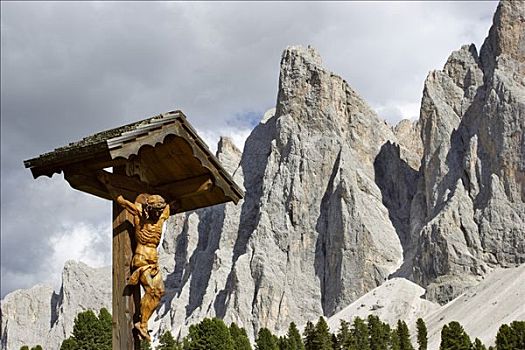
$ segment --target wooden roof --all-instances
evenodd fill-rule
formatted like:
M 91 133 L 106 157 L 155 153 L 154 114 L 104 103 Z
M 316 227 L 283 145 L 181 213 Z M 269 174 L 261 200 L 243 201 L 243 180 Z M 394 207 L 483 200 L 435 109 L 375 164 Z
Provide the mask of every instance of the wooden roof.
M 101 132 L 32 159 L 24 161 L 25 167 L 30 169 L 34 178 L 44 175 L 50 177 L 54 174 L 63 172 L 65 178 L 73 188 L 107 199 L 112 199 L 105 186 L 98 180 L 98 176 L 109 166 L 120 170 L 109 175 L 113 186 L 125 197 L 132 201 L 140 193 L 160 194 L 168 201 L 178 200 L 179 206 L 172 214 L 231 201 L 236 203 L 244 196 L 243 192 L 221 165 L 187 120 L 182 111 L 173 111 L 127 125 Z

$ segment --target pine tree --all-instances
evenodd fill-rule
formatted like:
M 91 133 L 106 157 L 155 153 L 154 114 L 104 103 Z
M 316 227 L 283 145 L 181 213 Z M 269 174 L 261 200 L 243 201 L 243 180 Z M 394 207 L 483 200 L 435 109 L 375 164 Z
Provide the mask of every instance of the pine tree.
M 160 337 L 159 340 L 159 344 L 156 348 L 156 350 L 179 350 L 181 349 L 181 345 L 174 338 L 170 330 L 166 330 Z
M 153 350 L 149 341 L 145 340 L 142 340 L 140 343 L 140 350 Z
M 31 350 L 43 350 L 41 345 L 36 345 L 36 346 L 31 348 Z
M 515 336 L 515 342 L 516 349 L 525 349 L 525 321 L 514 321 L 511 323 L 511 327 Z
M 212 319 L 206 318 L 197 324 L 190 326 L 189 333 L 184 340 L 184 350 L 204 350 L 208 349 L 221 350 L 234 350 L 233 341 L 229 329 L 222 320 L 215 318 Z
M 112 350 L 112 316 L 106 308 L 102 308 L 99 312 L 98 319 L 99 320 L 97 329 L 98 331 L 95 338 L 95 342 L 100 350 Z
M 312 322 L 308 321 L 306 325 L 303 333 L 305 350 L 315 350 L 314 347 L 314 340 L 316 335 L 315 328 L 315 327 Z
M 481 341 L 477 338 L 476 338 L 474 343 L 473 344 L 472 350 L 487 350 L 486 348 Z
M 303 341 L 295 323 L 291 322 L 288 329 L 287 335 L 287 339 L 291 350 L 305 350 L 305 347 Z
M 292 345 L 289 338 L 286 336 L 280 336 L 278 340 L 278 349 L 281 350 L 292 350 Z
M 400 350 L 400 343 L 398 334 L 397 329 L 392 329 L 391 332 L 390 342 L 390 346 L 389 349 L 392 350 Z
M 269 329 L 265 328 L 261 328 L 258 333 L 258 335 L 255 342 L 256 344 L 256 350 L 279 350 L 278 339 L 273 335 Z
M 331 343 L 332 349 L 337 350 L 338 348 L 338 343 L 337 338 L 335 333 L 331 333 Z
M 107 310 L 104 308 L 100 310 L 98 318 L 91 310 L 89 310 L 79 313 L 75 319 L 73 329 L 73 335 L 62 343 L 60 350 L 71 350 L 79 348 L 85 350 L 111 350 L 112 346 L 112 325 L 111 316 Z
M 336 348 L 337 350 L 342 349 L 346 349 L 350 347 L 353 343 L 353 339 L 351 334 L 350 332 L 349 323 L 341 318 L 340 323 L 340 327 L 337 333 L 337 344 Z
M 313 345 L 313 350 L 332 350 L 332 337 L 328 326 L 324 318 L 325 317 L 320 316 L 315 327 L 315 333 Z
M 388 350 L 388 345 L 390 338 L 390 327 L 382 322 L 379 317 L 372 315 L 368 315 L 368 322 L 369 344 L 370 350 Z
M 78 349 L 78 345 L 75 339 L 71 337 L 63 341 L 61 345 L 60 350 L 74 350 Z M 28 348 L 27 350 L 29 350 Z
M 229 331 L 233 341 L 234 346 L 234 350 L 252 350 L 252 349 L 249 338 L 248 338 L 246 330 L 244 328 L 240 328 L 233 322 L 230 326 L 230 327 Z
M 505 324 L 500 327 L 497 334 L 496 339 L 496 347 L 498 350 L 519 349 L 525 349 L 525 321 L 514 321 L 510 325 Z
M 26 345 L 25 345 L 21 347 L 20 350 L 30 350 L 28 346 Z
M 426 325 L 423 319 L 422 318 L 418 318 L 416 323 L 417 329 L 417 341 L 419 346 L 418 350 L 427 350 L 428 339 L 427 336 L 427 330 Z
M 400 350 L 414 350 L 414 349 L 410 341 L 410 336 L 408 328 L 405 322 L 398 319 L 397 328 L 396 332 L 397 331 L 399 342 Z
M 352 327 L 351 332 L 353 343 L 349 348 L 359 350 L 368 350 L 370 349 L 369 345 L 369 341 L 368 328 L 364 320 L 357 316 L 354 320 Z
M 509 325 L 505 324 L 503 324 L 499 329 L 496 338 L 496 346 L 498 350 L 508 350 L 513 349 L 514 342 L 512 329 Z
M 441 339 L 440 350 L 471 350 L 472 344 L 469 337 L 460 324 L 455 321 L 451 321 L 448 325 L 444 325 L 441 334 Z

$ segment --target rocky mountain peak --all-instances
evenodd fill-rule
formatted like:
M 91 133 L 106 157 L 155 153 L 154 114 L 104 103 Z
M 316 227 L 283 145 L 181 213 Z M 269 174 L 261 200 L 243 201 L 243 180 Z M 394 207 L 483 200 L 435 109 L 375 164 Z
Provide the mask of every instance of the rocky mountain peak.
M 523 54 L 525 50 L 525 7 L 521 1 L 501 1 L 488 36 L 483 45 L 479 61 L 473 46 L 465 46 L 451 55 L 443 70 L 432 72 L 426 80 L 421 109 L 422 137 L 424 148 L 419 191 L 414 198 L 425 198 L 426 213 L 411 212 L 411 229 L 418 234 L 412 277 L 418 283 L 427 287 L 427 297 L 444 303 L 478 282 L 486 272 L 497 266 L 508 266 L 525 261 L 525 246 L 513 243 L 525 239 L 524 223 L 525 217 L 525 176 L 523 138 L 525 126 L 525 82 Z
M 444 67 L 443 72 L 451 78 L 457 86 L 463 89 L 465 93 L 465 95 L 471 98 L 475 96 L 476 88 L 482 84 L 483 75 L 480 69 L 480 62 L 477 50 L 474 44 L 462 46 L 459 50 L 454 51 L 449 57 Z
M 241 157 L 242 152 L 239 150 L 230 137 L 221 136 L 218 143 L 216 155 L 219 160 L 226 171 L 233 175 L 238 168 Z
M 306 47 L 298 45 L 299 46 L 288 46 L 283 52 L 281 58 L 281 67 L 289 67 L 284 69 L 294 68 L 294 66 L 301 65 L 317 66 L 322 67 L 322 59 L 319 53 L 316 49 L 309 45 Z
M 524 75 L 525 53 L 525 4 L 521 1 L 504 0 L 500 2 L 493 19 L 493 24 L 483 45 L 481 51 L 481 57 L 484 67 L 492 70 L 496 61 L 500 57 L 513 60 L 517 63 L 518 72 Z
M 45 349 L 58 349 L 62 341 L 72 333 L 75 318 L 78 313 L 89 309 L 98 314 L 100 308 L 107 308 L 111 313 L 111 267 L 97 268 L 92 268 L 81 262 L 69 260 L 65 264 L 62 274 L 62 283 L 59 293 L 55 292 L 51 286 L 45 285 L 38 285 L 30 289 L 14 291 L 6 296 L 2 301 L 0 319 L 1 348 L 6 350 L 17 349 L 24 345 L 33 346 L 39 344 Z

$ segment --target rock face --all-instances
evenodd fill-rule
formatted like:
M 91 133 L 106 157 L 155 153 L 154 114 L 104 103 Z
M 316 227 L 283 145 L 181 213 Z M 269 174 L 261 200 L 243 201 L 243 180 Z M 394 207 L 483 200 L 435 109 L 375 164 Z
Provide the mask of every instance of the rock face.
M 424 147 L 418 190 L 414 197 L 418 205 L 412 203 L 410 235 L 417 242 L 411 269 L 408 276 L 421 285 L 427 287 L 427 298 L 445 303 L 479 281 L 486 272 L 497 266 L 509 266 L 525 262 L 525 138 L 525 8 L 521 2 L 502 1 L 494 17 L 494 23 L 479 55 L 473 45 L 463 47 L 451 55 L 443 70 L 430 73 L 425 83 L 421 109 L 421 136 Z
M 387 140 L 396 140 L 395 134 L 341 78 L 325 70 L 316 51 L 310 48 L 290 47 L 282 55 L 278 100 L 275 112 L 269 111 L 247 140 L 242 156 L 227 140 L 221 140 L 219 157 L 246 190 L 245 201 L 236 207 L 230 204 L 198 211 L 173 220 L 165 240 L 170 292 L 165 311 L 170 313 L 170 322 L 160 326 L 178 328 L 207 316 L 220 316 L 228 322 L 236 321 L 254 333 L 263 326 L 276 330 L 286 329 L 292 320 L 299 323 L 325 315 L 331 315 L 363 294 L 379 285 L 401 265 L 402 249 L 396 230 L 382 201 L 382 194 L 375 181 L 374 160 Z
M 90 309 L 97 313 L 102 308 L 106 308 L 111 311 L 111 287 L 111 268 L 102 268 L 94 269 L 82 263 L 68 261 L 65 265 L 62 276 L 62 286 L 59 294 L 55 293 L 52 287 L 44 285 L 38 285 L 28 290 L 18 290 L 9 294 L 2 300 L 1 315 L 1 348 L 6 350 L 17 349 L 24 345 L 31 347 L 39 344 L 45 349 L 58 349 L 62 341 L 71 335 L 76 315 L 80 312 Z

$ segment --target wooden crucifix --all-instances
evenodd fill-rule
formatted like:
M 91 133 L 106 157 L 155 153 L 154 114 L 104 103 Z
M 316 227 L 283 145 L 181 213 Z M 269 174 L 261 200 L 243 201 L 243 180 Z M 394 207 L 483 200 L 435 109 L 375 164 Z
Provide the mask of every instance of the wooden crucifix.
M 51 177 L 55 173 L 63 172 L 65 178 L 73 188 L 113 201 L 113 232 L 112 265 L 113 283 L 112 288 L 113 350 L 130 350 L 139 349 L 141 339 L 149 340 L 147 322 L 163 295 L 164 288 L 157 256 L 157 247 L 160 243 L 162 226 L 165 220 L 171 215 L 231 201 L 236 203 L 244 196 L 243 192 L 224 169 L 180 111 L 174 111 L 113 129 L 101 132 L 24 162 L 25 166 L 31 170 L 34 178 L 44 175 Z M 140 284 L 145 290 L 141 299 Z

